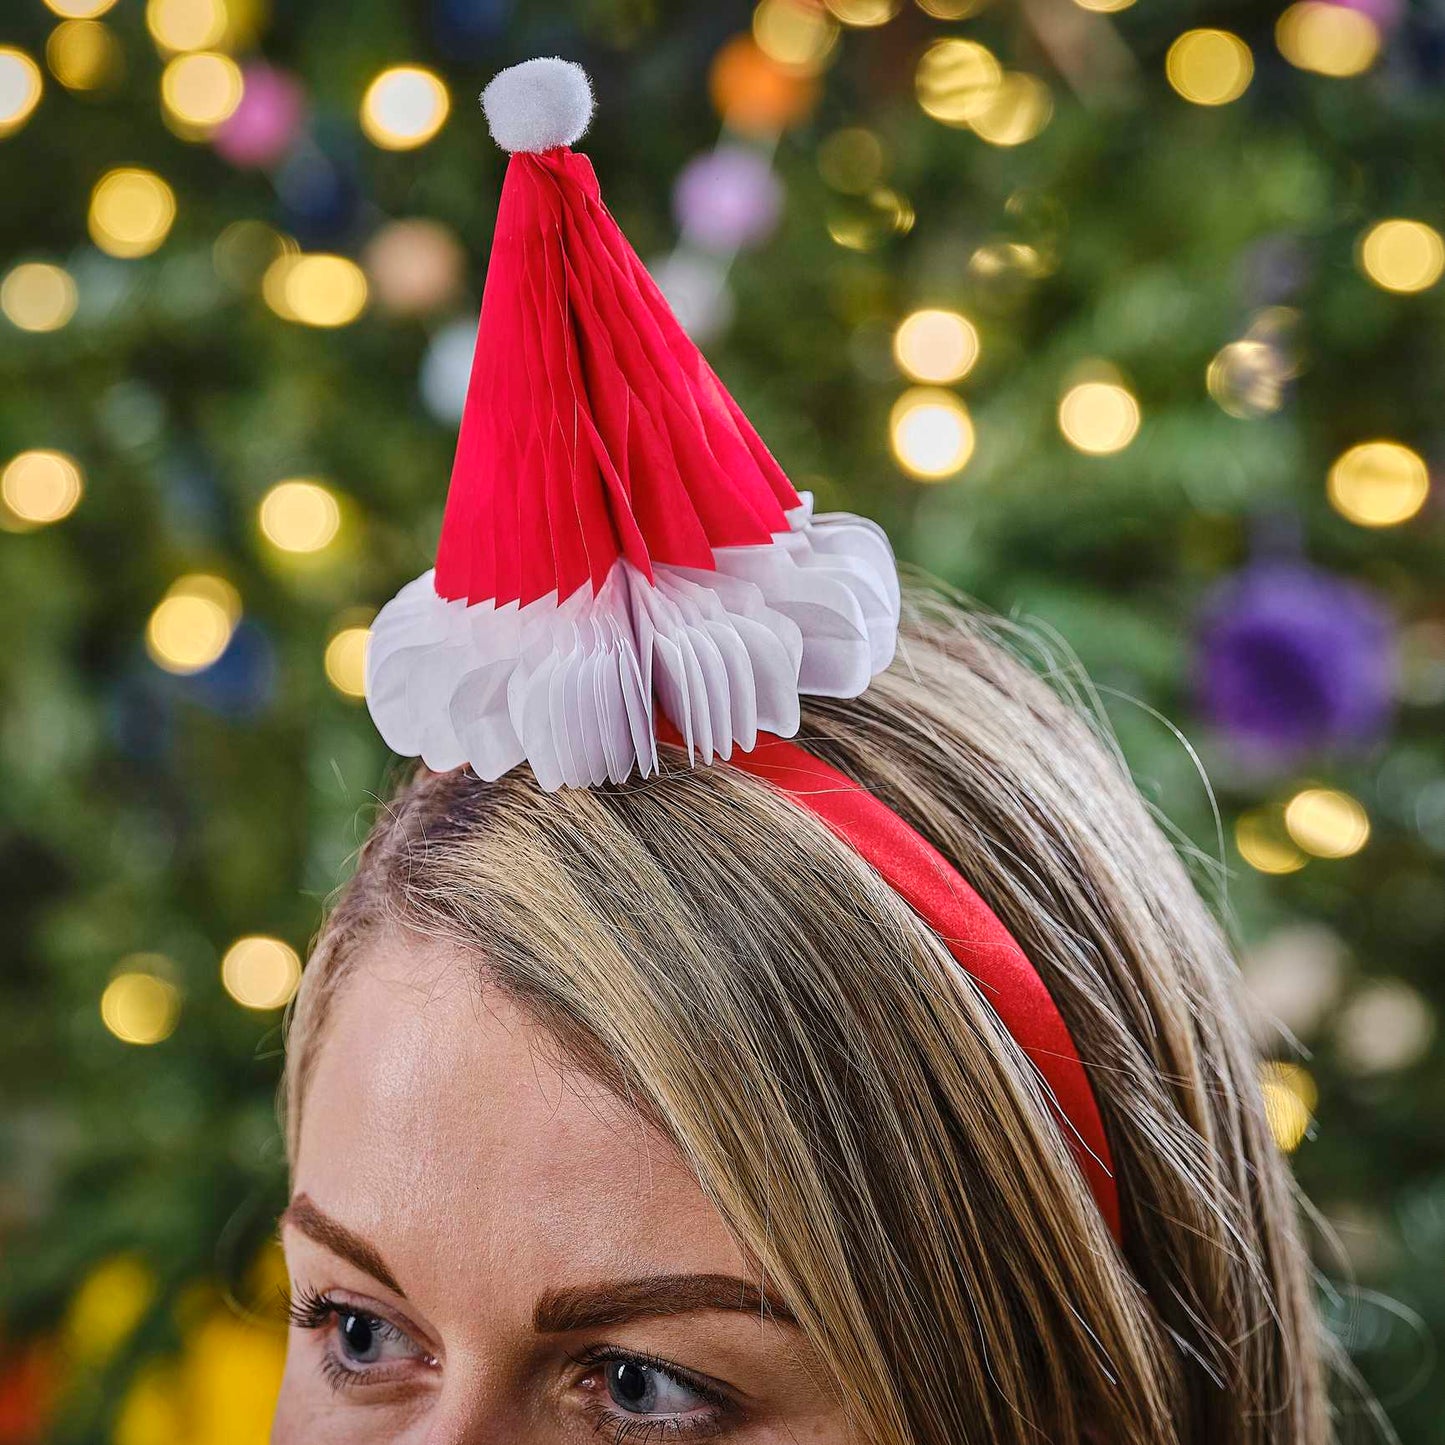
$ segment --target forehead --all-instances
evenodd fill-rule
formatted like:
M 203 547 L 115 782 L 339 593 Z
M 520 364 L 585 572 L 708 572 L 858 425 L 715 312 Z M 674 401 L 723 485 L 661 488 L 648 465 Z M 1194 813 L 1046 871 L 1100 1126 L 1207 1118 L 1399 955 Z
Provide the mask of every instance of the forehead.
M 294 1184 L 329 1214 L 375 1242 L 408 1295 L 440 1313 L 450 1298 L 498 1302 L 513 1292 L 520 1308 L 544 1288 L 616 1275 L 691 1271 L 748 1274 L 740 1250 L 675 1149 L 631 1108 L 590 1077 L 560 1062 L 550 1038 L 498 989 L 483 982 L 477 962 L 446 946 L 393 935 L 370 946 L 354 960 L 329 1019 L 303 1105 Z

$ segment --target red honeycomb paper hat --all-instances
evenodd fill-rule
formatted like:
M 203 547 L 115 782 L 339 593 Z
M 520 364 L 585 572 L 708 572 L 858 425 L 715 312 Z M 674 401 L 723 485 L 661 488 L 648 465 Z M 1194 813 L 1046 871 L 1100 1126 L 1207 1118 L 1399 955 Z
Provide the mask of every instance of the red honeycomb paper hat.
M 591 162 L 570 149 L 590 124 L 594 101 L 586 73 L 570 62 L 545 57 L 495 76 L 481 98 L 493 136 L 511 156 L 502 191 L 472 370 L 435 567 L 400 590 L 373 624 L 365 696 L 387 745 L 441 772 L 466 764 L 489 780 L 526 761 L 546 791 L 656 772 L 658 709 L 676 727 L 694 763 L 753 749 L 760 732 L 792 737 L 800 723 L 800 695 L 856 696 L 894 657 L 899 619 L 899 585 L 892 547 L 877 523 L 844 512 L 813 514 L 811 493 L 798 493 L 682 327 L 605 206 Z

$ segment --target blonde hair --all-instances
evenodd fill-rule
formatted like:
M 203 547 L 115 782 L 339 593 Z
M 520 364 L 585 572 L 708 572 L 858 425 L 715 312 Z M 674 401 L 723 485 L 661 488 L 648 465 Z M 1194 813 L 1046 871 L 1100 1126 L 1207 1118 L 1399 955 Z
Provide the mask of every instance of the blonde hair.
M 1088 1066 L 1113 1152 L 1124 1212 L 1125 1250 L 1115 1247 L 1029 1064 L 934 933 L 807 810 L 733 767 L 689 767 L 675 752 L 663 777 L 543 795 L 524 769 L 493 782 L 417 769 L 380 816 L 316 942 L 291 1025 L 286 1092 L 290 1149 L 332 1002 L 366 941 L 391 928 L 461 944 L 490 982 L 519 1001 L 556 1041 L 562 1056 L 607 1082 L 674 1142 L 746 1251 L 803 1325 L 862 1440 L 880 1445 L 1109 1441 L 1113 1445 L 1316 1445 L 1330 1438 L 1321 1338 L 1287 1167 L 1270 1139 L 1228 942 L 1097 729 L 999 644 L 990 625 L 935 595 L 909 591 L 899 659 L 857 700 L 806 699 L 800 741 L 881 797 L 947 855 L 999 914 L 1044 977 Z

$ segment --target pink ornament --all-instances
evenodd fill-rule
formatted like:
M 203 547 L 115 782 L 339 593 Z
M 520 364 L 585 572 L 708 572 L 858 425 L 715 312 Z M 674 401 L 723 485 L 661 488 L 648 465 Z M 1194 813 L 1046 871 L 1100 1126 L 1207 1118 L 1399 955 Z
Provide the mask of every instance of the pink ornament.
M 284 157 L 296 139 L 306 109 L 306 96 L 302 84 L 296 77 L 262 62 L 254 62 L 243 68 L 244 91 L 241 102 L 233 113 L 217 130 L 212 139 L 213 146 L 225 160 L 239 167 L 262 167 L 272 165 Z
M 766 156 L 742 146 L 725 145 L 692 159 L 679 175 L 673 193 L 674 214 L 687 239 L 706 251 L 724 253 L 761 245 L 775 230 L 782 211 L 783 189 Z

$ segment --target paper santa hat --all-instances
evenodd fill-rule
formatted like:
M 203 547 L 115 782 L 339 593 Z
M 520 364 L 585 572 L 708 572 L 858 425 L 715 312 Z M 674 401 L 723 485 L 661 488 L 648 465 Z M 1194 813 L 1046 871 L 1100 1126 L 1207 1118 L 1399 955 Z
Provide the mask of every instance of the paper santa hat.
M 694 763 L 753 749 L 760 732 L 792 737 L 800 723 L 800 695 L 856 696 L 894 657 L 901 599 L 893 551 L 879 525 L 848 513 L 813 513 L 811 494 L 797 492 L 681 326 L 603 203 L 591 163 L 570 149 L 590 123 L 594 103 L 587 75 L 575 64 L 547 57 L 499 73 L 481 97 L 494 139 L 512 155 L 503 185 L 472 370 L 435 567 L 403 588 L 382 610 L 372 629 L 366 676 L 367 705 L 387 744 L 441 772 L 466 764 L 487 780 L 528 761 L 542 787 L 585 786 L 657 771 L 658 710 L 676 727 Z

